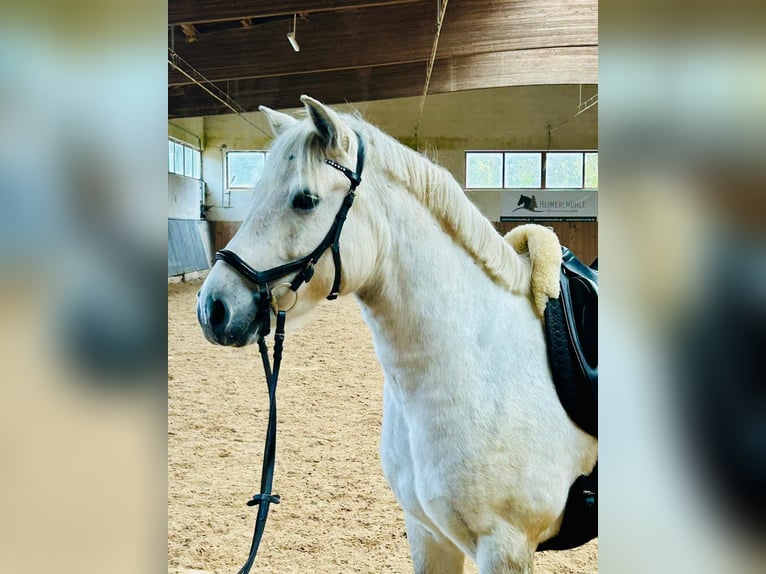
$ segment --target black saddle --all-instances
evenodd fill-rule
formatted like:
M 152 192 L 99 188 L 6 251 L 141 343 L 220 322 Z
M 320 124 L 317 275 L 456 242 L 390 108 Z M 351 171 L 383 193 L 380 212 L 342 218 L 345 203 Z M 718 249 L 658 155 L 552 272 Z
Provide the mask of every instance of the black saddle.
M 545 310 L 545 327 L 548 357 L 559 399 L 571 419 L 586 432 L 598 437 L 597 403 L 598 385 L 598 359 L 597 336 L 598 306 L 598 271 L 580 262 L 568 248 L 562 246 L 562 260 L 560 276 L 561 293 L 559 299 L 550 299 Z
M 598 305 L 598 280 L 597 261 L 591 268 L 580 262 L 568 248 L 562 246 L 562 262 L 560 276 L 561 293 L 559 298 L 549 300 L 545 313 L 545 328 L 548 358 L 558 396 L 565 410 L 574 423 L 592 436 L 597 437 L 598 384 L 597 327 Z M 537 550 L 560 550 L 573 548 L 583 544 L 597 536 L 597 464 L 589 476 L 580 476 L 571 486 L 560 530 L 555 537 L 542 543 Z

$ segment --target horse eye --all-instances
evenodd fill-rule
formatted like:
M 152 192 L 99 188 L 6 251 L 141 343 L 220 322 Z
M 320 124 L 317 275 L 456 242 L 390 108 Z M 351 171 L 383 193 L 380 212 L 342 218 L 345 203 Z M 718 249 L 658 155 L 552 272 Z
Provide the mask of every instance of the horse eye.
M 292 203 L 292 207 L 295 209 L 305 211 L 309 211 L 315 208 L 318 204 L 320 200 L 319 197 L 306 191 L 307 192 L 301 192 L 294 196 Z

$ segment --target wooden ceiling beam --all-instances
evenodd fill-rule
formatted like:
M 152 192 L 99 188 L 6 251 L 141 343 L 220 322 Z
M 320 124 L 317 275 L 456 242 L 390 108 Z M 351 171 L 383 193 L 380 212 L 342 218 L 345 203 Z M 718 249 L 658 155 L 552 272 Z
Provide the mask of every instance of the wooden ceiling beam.
M 283 21 L 272 21 L 255 26 L 206 34 L 195 44 L 184 43 L 181 35 L 176 38 L 176 52 L 207 78 L 214 81 L 309 73 L 413 62 L 427 59 L 430 55 L 435 27 L 435 13 L 433 0 L 421 0 L 395 8 L 377 7 L 351 12 L 312 15 L 309 21 L 299 23 L 297 33 L 302 52 L 295 54 L 284 37 L 289 28 Z M 598 41 L 596 0 L 495 0 L 478 11 L 469 3 L 457 3 L 449 8 L 441 34 L 438 53 L 440 58 L 482 53 L 559 47 L 596 45 Z M 172 70 L 168 78 L 171 85 L 188 84 L 189 79 Z
M 175 51 L 187 62 L 251 112 L 261 103 L 276 109 L 297 107 L 300 94 L 307 93 L 328 103 L 353 102 L 421 95 L 435 30 L 436 10 L 434 0 L 288 0 L 280 3 L 273 0 L 177 0 L 169 7 L 170 13 L 187 10 L 178 23 L 231 20 L 230 25 L 206 27 L 173 26 Z M 532 84 L 598 83 L 598 0 L 490 0 L 478 8 L 474 2 L 450 3 L 442 30 L 429 94 L 484 88 Z M 169 116 L 186 117 L 223 114 L 231 112 L 172 68 L 169 72 Z M 294 53 L 285 37 L 292 25 L 292 13 L 308 13 L 308 18 L 298 21 L 297 36 L 302 52 Z M 197 41 L 187 42 L 188 32 L 193 31 Z
M 276 109 L 299 107 L 299 95 L 306 93 L 328 104 L 365 101 L 421 95 L 427 64 L 424 60 L 419 62 L 309 74 L 250 79 L 228 82 L 228 94 L 248 111 L 256 111 L 259 104 Z M 428 94 L 497 87 L 544 84 L 594 84 L 598 82 L 598 47 L 549 48 L 449 57 L 436 60 Z M 182 86 L 183 93 L 169 93 L 169 117 L 189 117 L 230 113 L 229 109 L 221 105 L 197 86 Z
M 259 105 L 265 105 L 274 109 L 282 109 L 300 106 L 299 95 L 308 94 L 326 103 L 334 103 L 409 96 L 414 94 L 412 86 L 419 83 L 421 91 L 425 76 L 427 62 L 420 62 L 363 69 L 342 70 L 325 73 L 307 74 L 296 76 L 284 76 L 252 79 L 228 82 L 229 95 L 248 111 L 257 111 Z M 185 92 L 181 95 L 169 95 L 168 109 L 170 117 L 186 117 L 223 114 L 231 112 L 194 84 L 181 87 Z
M 498 87 L 525 85 L 578 84 L 598 84 L 598 46 L 585 47 L 551 48 L 506 52 L 500 52 L 462 56 L 439 61 L 431 81 L 436 93 Z
M 355 12 L 324 13 L 312 15 L 309 22 L 299 21 L 297 28 L 297 39 L 301 47 L 301 53 L 294 52 L 285 35 L 292 27 L 292 19 L 265 22 L 255 26 L 205 34 L 201 41 L 191 44 L 184 42 L 184 36 L 176 29 L 175 50 L 182 58 L 211 81 L 238 79 L 333 70 L 420 60 L 429 56 L 433 38 L 431 27 L 424 29 L 423 21 L 433 19 L 435 10 L 432 0 L 421 0 L 391 10 L 387 7 L 377 7 Z M 189 79 L 178 72 L 170 71 L 169 85 L 190 83 Z
M 270 0 L 240 0 L 236 2 L 229 0 L 170 0 L 168 6 L 168 25 L 177 25 L 184 23 L 216 22 L 232 20 L 243 20 L 255 18 L 262 18 L 299 13 L 311 13 L 328 12 L 366 8 L 377 6 L 391 6 L 410 3 L 418 0 Z

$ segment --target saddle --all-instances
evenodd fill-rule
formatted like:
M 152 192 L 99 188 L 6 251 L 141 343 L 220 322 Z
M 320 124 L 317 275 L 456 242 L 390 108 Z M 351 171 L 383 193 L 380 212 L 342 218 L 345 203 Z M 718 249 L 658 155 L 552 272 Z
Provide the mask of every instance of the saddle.
M 560 294 L 557 299 L 549 298 L 544 314 L 547 351 L 556 390 L 562 405 L 570 417 L 581 429 L 595 437 L 598 432 L 597 409 L 598 376 L 597 335 L 598 280 L 597 263 L 591 268 L 579 261 L 569 249 L 562 247 L 562 260 L 560 272 Z M 540 551 L 569 549 L 583 544 L 597 536 L 597 464 L 589 476 L 579 476 L 570 489 L 561 527 L 557 535 L 537 546 Z
M 547 351 L 556 389 L 561 403 L 572 420 L 583 430 L 594 437 L 598 436 L 597 404 L 598 386 L 598 350 L 597 341 L 598 303 L 598 270 L 584 264 L 567 248 L 562 246 L 562 260 L 560 272 L 560 296 L 556 299 L 549 299 L 544 314 Z

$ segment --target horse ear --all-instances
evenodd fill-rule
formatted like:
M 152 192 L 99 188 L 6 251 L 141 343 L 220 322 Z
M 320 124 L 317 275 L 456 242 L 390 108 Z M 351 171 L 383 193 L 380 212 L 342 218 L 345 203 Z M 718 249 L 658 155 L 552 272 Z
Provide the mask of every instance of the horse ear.
M 279 112 L 265 106 L 259 106 L 259 110 L 265 115 L 274 136 L 278 137 L 285 129 L 298 122 L 297 119 L 285 113 Z
M 350 138 L 348 129 L 338 114 L 330 108 L 324 105 L 320 102 L 306 95 L 302 95 L 300 99 L 304 104 L 309 115 L 317 131 L 324 142 L 328 146 L 335 146 L 347 151 L 350 146 Z

